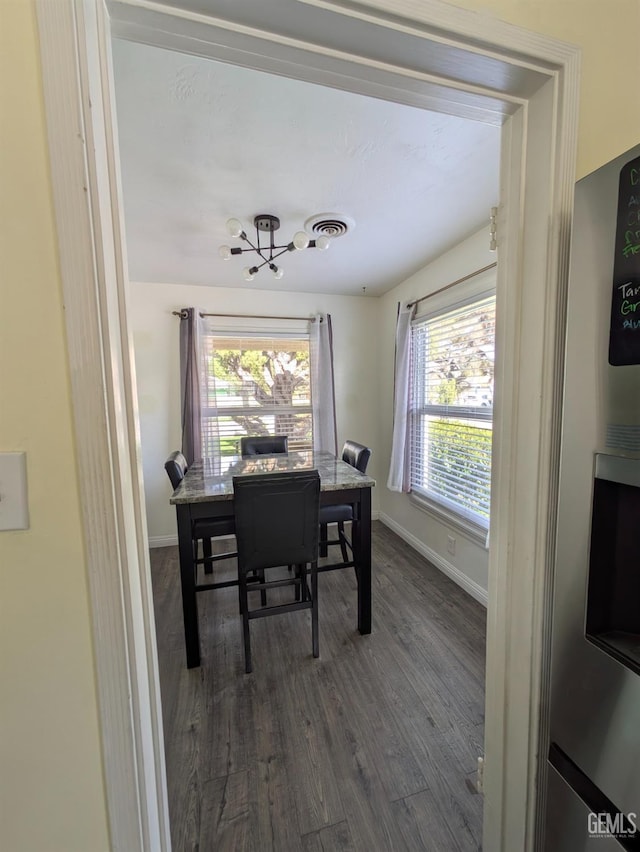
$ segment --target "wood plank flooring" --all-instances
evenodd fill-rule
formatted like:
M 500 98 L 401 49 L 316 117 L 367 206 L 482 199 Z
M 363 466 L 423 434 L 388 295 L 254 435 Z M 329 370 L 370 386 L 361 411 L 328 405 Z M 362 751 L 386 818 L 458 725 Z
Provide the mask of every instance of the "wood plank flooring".
M 483 750 L 485 610 L 382 524 L 373 523 L 373 633 L 363 637 L 356 632 L 356 583 L 352 570 L 323 573 L 319 576 L 320 660 L 311 657 L 310 613 L 306 611 L 251 622 L 254 673 L 245 675 L 237 591 L 231 588 L 198 595 L 202 667 L 188 671 L 185 663 L 177 547 L 153 549 L 151 554 L 164 724 L 173 852 L 388 852 L 470 852 L 481 848 L 482 798 L 475 790 L 476 760 Z M 216 570 L 232 572 L 234 564 L 221 562 Z

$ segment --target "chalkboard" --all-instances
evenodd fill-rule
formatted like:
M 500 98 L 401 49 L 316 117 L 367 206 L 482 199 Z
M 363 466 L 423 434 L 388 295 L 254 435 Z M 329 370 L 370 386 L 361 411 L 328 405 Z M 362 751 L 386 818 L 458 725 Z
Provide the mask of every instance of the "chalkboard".
M 621 168 L 619 186 L 613 276 L 613 286 L 609 351 L 609 363 L 617 366 L 621 365 L 640 364 L 640 157 L 636 157 Z

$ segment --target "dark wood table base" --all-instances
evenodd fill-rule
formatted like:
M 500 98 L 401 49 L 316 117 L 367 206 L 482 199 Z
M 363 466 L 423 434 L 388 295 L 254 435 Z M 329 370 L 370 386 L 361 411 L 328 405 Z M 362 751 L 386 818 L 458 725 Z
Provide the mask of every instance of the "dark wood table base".
M 194 562 L 194 549 L 191 532 L 193 521 L 199 518 L 229 517 L 233 510 L 233 500 L 219 500 L 187 503 L 176 503 L 185 641 L 188 669 L 200 666 L 200 651 L 196 583 L 196 566 Z M 320 499 L 321 505 L 352 503 L 354 507 L 354 519 L 352 533 L 353 554 L 358 584 L 358 630 L 362 635 L 371 633 L 372 617 L 371 594 L 371 487 L 321 491 Z

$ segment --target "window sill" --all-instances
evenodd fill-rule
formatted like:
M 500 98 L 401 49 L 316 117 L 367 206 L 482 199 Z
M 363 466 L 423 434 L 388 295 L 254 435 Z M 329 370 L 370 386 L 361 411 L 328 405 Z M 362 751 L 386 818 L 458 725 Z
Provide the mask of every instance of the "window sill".
M 414 506 L 439 521 L 453 528 L 474 543 L 488 549 L 487 543 L 488 529 L 424 496 L 412 491 L 408 496 Z

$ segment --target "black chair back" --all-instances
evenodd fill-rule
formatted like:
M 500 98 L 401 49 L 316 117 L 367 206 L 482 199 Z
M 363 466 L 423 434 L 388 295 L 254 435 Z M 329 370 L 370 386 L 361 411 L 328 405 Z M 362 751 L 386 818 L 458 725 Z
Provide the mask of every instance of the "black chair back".
M 318 560 L 320 478 L 317 470 L 233 477 L 235 521 L 239 568 L 243 573 L 283 565 L 298 565 L 314 562 Z
M 277 454 L 288 454 L 288 438 L 285 434 L 278 436 L 250 436 L 242 437 L 240 442 L 241 456 L 248 457 L 264 454 L 268 455 Z
M 179 451 L 175 451 L 170 454 L 166 461 L 164 466 L 175 491 L 185 476 L 188 465 L 185 456 Z
M 342 459 L 361 473 L 366 473 L 366 471 L 371 454 L 371 449 L 363 445 L 353 441 L 347 440 L 344 445 L 342 455 Z

